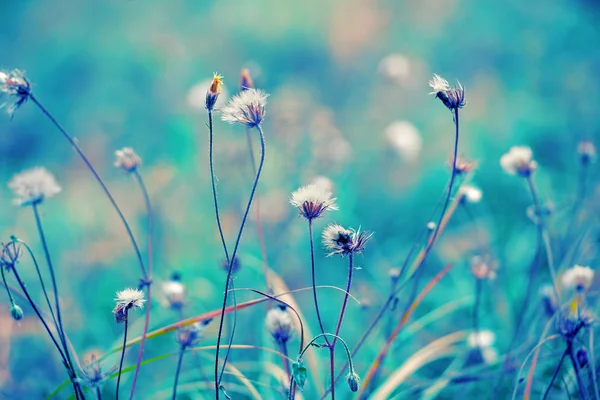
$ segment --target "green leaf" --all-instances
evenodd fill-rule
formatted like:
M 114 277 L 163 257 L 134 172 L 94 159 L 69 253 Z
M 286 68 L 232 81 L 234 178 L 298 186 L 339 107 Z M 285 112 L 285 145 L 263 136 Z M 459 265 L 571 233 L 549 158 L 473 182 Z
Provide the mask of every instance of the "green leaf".
M 306 368 L 301 360 L 297 360 L 299 361 L 293 363 L 292 366 L 292 371 L 294 380 L 296 381 L 297 385 L 300 389 L 303 389 L 306 382 L 307 373 L 307 369 Z

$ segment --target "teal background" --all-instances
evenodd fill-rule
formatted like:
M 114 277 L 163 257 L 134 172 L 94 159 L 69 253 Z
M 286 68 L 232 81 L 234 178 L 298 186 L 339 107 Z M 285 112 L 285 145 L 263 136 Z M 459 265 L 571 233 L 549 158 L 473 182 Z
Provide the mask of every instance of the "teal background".
M 225 277 L 211 198 L 206 111 L 190 104 L 190 89 L 218 72 L 224 75 L 227 94 L 238 92 L 240 70 L 248 67 L 256 86 L 270 93 L 265 130 L 267 144 L 265 168 L 258 189 L 269 264 L 294 289 L 310 286 L 307 226 L 287 203 L 291 191 L 321 175 L 331 179 L 340 208 L 316 223 L 316 235 L 331 221 L 376 232 L 362 257 L 352 291 L 364 306 L 350 305 L 342 331 L 352 348 L 384 300 L 389 286 L 388 269 L 399 266 L 445 187 L 454 137 L 452 116 L 429 92 L 428 81 L 434 72 L 466 86 L 467 105 L 461 112 L 460 153 L 479 162 L 473 182 L 483 190 L 483 202 L 472 206 L 478 229 L 460 208 L 426 266 L 423 283 L 449 262 L 457 265 L 416 311 L 416 317 L 463 296 L 467 305 L 398 343 L 386 367 L 387 372 L 437 336 L 469 328 L 474 283 L 465 260 L 482 244 L 501 262 L 497 280 L 485 285 L 481 326 L 496 331 L 499 348 L 506 349 L 526 284 L 526 271 L 535 247 L 535 227 L 525 216 L 531 198 L 522 179 L 504 174 L 498 158 L 513 145 L 530 145 L 540 166 L 535 178 L 543 200 L 551 200 L 559 211 L 550 226 L 557 235 L 564 230 L 570 214 L 562 212 L 576 194 L 578 166 L 576 148 L 579 139 L 598 139 L 597 91 L 600 54 L 597 7 L 593 1 L 341 0 L 291 2 L 283 0 L 156 1 L 112 0 L 101 2 L 0 0 L 0 68 L 24 70 L 37 97 L 77 140 L 115 196 L 145 250 L 145 207 L 133 180 L 112 166 L 114 150 L 131 145 L 143 159 L 142 173 L 156 211 L 155 280 L 158 284 L 180 271 L 188 290 L 185 317 L 219 308 Z M 100 188 L 63 138 L 33 104 L 25 104 L 13 118 L 0 118 L 0 182 L 8 182 L 14 173 L 42 164 L 55 174 L 64 191 L 42 205 L 42 214 L 57 272 L 67 332 L 81 357 L 91 349 L 104 353 L 121 341 L 122 327 L 113 323 L 112 310 L 115 291 L 138 284 L 139 272 L 128 238 Z M 0 398 L 43 398 L 67 377 L 32 311 L 21 302 L 27 317 L 19 323 L 11 321 L 5 293 L 0 318 Z M 252 180 L 244 129 L 216 120 L 215 125 L 216 174 L 227 240 L 232 246 Z M 9 188 L 0 185 L 0 234 L 5 242 L 12 233 L 31 243 L 39 259 L 43 259 L 31 209 L 12 206 Z M 235 286 L 265 289 L 255 222 L 248 223 L 240 251 L 241 267 Z M 397 119 L 412 122 L 423 138 L 423 148 L 416 162 L 404 161 L 387 141 L 384 128 Z M 168 398 L 176 359 L 167 359 L 143 368 L 136 398 Z M 236 343 L 251 343 L 274 347 L 263 330 L 264 306 L 241 311 Z M 346 261 L 329 257 L 317 245 L 318 283 L 345 286 Z M 236 351 L 232 362 L 270 387 L 262 388 L 264 398 L 276 398 L 277 381 L 257 374 L 260 352 Z M 385 331 L 377 333 L 355 361 L 362 375 L 384 341 Z M 327 324 L 334 325 L 342 298 L 338 292 L 321 291 Z M 172 335 L 148 343 L 147 357 L 178 350 Z M 150 329 L 176 321 L 178 316 L 156 302 Z M 393 53 L 401 55 L 406 65 L 393 78 L 384 72 L 382 60 Z M 453 398 L 465 390 L 473 397 L 486 392 L 485 382 L 445 390 L 440 398 Z M 312 298 L 307 290 L 296 297 L 312 329 L 316 330 Z M 436 364 L 403 385 L 404 390 L 424 381 L 432 383 L 441 367 Z M 595 247 L 575 261 L 593 266 L 598 256 Z M 191 356 L 181 382 L 198 379 Z M 26 259 L 20 266 L 35 288 L 31 263 Z M 210 393 L 181 392 L 180 398 L 211 398 Z M 214 344 L 216 324 L 212 324 L 203 343 Z M 114 395 L 114 382 L 105 385 L 105 399 Z M 131 331 L 140 335 L 143 313 Z M 254 294 L 238 293 L 238 301 L 255 298 Z M 340 384 L 340 397 L 352 398 L 346 388 Z M 125 365 L 134 364 L 135 350 L 129 353 Z M 305 398 L 314 398 L 314 386 L 308 386 Z M 122 391 L 128 393 L 131 376 L 126 377 Z M 202 363 L 210 378 L 210 357 Z M 594 198 L 597 186 L 590 184 L 587 192 Z

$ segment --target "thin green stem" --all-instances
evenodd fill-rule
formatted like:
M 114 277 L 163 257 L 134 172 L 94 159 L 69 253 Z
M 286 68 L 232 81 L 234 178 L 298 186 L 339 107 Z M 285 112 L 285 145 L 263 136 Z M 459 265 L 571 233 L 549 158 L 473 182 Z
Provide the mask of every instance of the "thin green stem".
M 316 287 L 316 277 L 315 264 L 314 243 L 312 225 L 312 220 L 308 219 L 309 239 L 310 243 L 311 265 L 311 275 L 312 281 L 313 297 L 317 318 L 320 329 L 322 334 L 326 333 L 325 332 L 320 312 L 318 301 L 318 297 Z M 328 339 L 325 335 L 324 338 L 329 347 L 330 343 Z
M 37 99 L 33 94 L 29 94 L 31 100 L 64 136 L 78 154 L 87 167 L 92 173 L 113 206 L 126 230 L 135 251 L 143 276 L 147 277 L 146 272 L 141 253 L 130 227 L 127 221 L 107 187 L 88 159 L 83 152 L 74 139 L 58 122 L 52 115 Z
M 181 369 L 183 357 L 186 349 L 186 346 L 182 345 L 180 349 L 175 375 L 174 383 L 173 387 L 172 400 L 176 400 L 177 389 L 179 377 Z
M 120 399 L 119 398 L 119 390 L 122 372 L 123 363 L 124 359 L 127 340 L 128 326 L 128 310 L 126 307 L 124 310 L 125 315 L 124 320 L 124 329 L 123 344 L 120 359 L 119 368 L 117 376 L 116 392 L 115 396 L 116 400 Z

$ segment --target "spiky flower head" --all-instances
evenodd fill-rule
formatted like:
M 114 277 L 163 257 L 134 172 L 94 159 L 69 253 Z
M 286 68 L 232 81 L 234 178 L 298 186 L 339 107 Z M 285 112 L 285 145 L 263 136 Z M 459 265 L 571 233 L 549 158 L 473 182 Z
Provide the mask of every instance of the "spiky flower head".
M 115 151 L 115 159 L 114 166 L 121 169 L 126 173 L 130 173 L 135 171 L 139 168 L 142 163 L 141 157 L 130 147 L 126 147 Z
M 570 340 L 575 337 L 581 328 L 590 326 L 593 322 L 593 317 L 588 309 L 580 304 L 579 299 L 575 299 L 566 310 L 560 310 L 556 323 L 557 331 Z
M 512 175 L 519 175 L 525 177 L 529 176 L 537 169 L 537 163 L 533 159 L 533 154 L 531 148 L 524 146 L 514 146 L 500 158 L 500 163 L 503 169 L 508 173 Z
M 250 75 L 249 70 L 245 68 L 241 72 L 240 80 L 241 82 L 241 91 L 245 91 L 254 88 L 253 80 L 252 79 Z
M 571 268 L 567 270 L 563 273 L 561 281 L 564 288 L 568 290 L 575 290 L 578 292 L 583 292 L 588 290 L 591 285 L 593 281 L 594 275 L 594 270 L 587 266 L 576 265 Z
M 146 302 L 144 292 L 140 290 L 132 288 L 128 288 L 117 292 L 115 300 L 117 303 L 113 311 L 115 318 L 116 323 L 121 323 L 127 320 L 128 311 L 133 308 L 143 308 L 145 300 Z
M 17 109 L 27 101 L 31 94 L 31 86 L 29 82 L 26 78 L 23 72 L 17 69 L 8 72 L 4 71 L 0 71 L 0 95 L 5 94 L 8 98 L 13 97 L 14 101 L 11 102 L 7 101 L 3 103 L 0 103 L 0 108 L 4 107 L 8 105 L 7 109 L 10 116 L 12 117 Z
M 362 252 L 366 244 L 372 236 L 372 233 L 364 231 L 351 229 L 347 229 L 337 224 L 331 224 L 326 227 L 322 234 L 322 243 L 325 248 L 330 251 L 328 255 L 331 256 L 337 254 L 341 255 L 342 257 L 349 254 L 358 254 Z
M 8 185 L 17 197 L 12 201 L 17 205 L 24 206 L 38 204 L 60 192 L 61 188 L 57 183 L 54 176 L 43 167 L 35 167 L 35 168 L 24 171 L 15 175 Z
M 227 105 L 222 110 L 222 120 L 232 124 L 242 124 L 251 128 L 260 125 L 264 119 L 266 114 L 266 106 L 268 94 L 261 90 L 255 89 L 248 89 L 232 97 Z
M 479 203 L 482 198 L 482 193 L 481 189 L 471 185 L 464 185 L 460 187 L 458 194 L 461 198 L 461 200 L 470 203 Z
M 183 347 L 189 347 L 195 344 L 201 337 L 201 335 L 205 328 L 212 320 L 211 319 L 200 322 L 196 322 L 190 325 L 186 326 L 180 327 L 177 332 L 177 336 L 176 341 Z
M 585 165 L 592 163 L 596 160 L 597 155 L 596 150 L 594 143 L 588 140 L 583 140 L 579 142 L 577 150 L 580 157 L 581 163 Z
M 454 111 L 465 106 L 466 105 L 465 96 L 465 90 L 457 80 L 457 86 L 451 87 L 445 79 L 434 73 L 432 80 L 429 81 L 429 86 L 433 89 L 430 94 L 434 94 L 436 98 L 439 98 L 442 102 L 450 111 Z
M 89 357 L 89 361 L 81 368 L 78 380 L 81 383 L 92 389 L 100 388 L 105 381 L 109 379 L 112 374 L 118 369 L 116 365 L 108 369 L 104 370 L 102 364 L 95 353 L 92 353 Z
M 335 203 L 336 199 L 332 197 L 332 193 L 324 189 L 322 186 L 314 184 L 309 184 L 309 185 L 301 187 L 291 194 L 290 203 L 299 210 L 300 215 L 310 221 L 320 217 L 325 210 L 336 210 L 338 209 Z
M 3 243 L 0 258 L 0 268 L 4 267 L 9 270 L 15 267 L 15 263 L 16 264 L 23 253 L 22 244 L 14 240 L 4 245 Z
M 223 76 L 215 72 L 213 75 L 213 79 L 206 93 L 205 106 L 207 110 L 212 111 L 220 94 L 222 90 L 223 82 Z
M 282 305 L 278 305 L 268 310 L 265 320 L 265 325 L 267 330 L 272 336 L 275 341 L 280 344 L 285 344 L 292 336 L 294 332 L 294 327 L 292 317 L 288 311 L 286 306 Z

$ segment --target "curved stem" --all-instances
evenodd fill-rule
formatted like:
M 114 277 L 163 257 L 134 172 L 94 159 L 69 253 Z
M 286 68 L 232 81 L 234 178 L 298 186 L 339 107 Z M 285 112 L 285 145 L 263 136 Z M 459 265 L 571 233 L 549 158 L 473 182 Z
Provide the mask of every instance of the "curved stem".
M 101 178 L 74 139 L 58 122 L 37 99 L 33 94 L 30 94 L 31 101 L 41 110 L 43 114 L 47 116 L 56 128 L 60 131 L 75 150 L 86 165 L 102 188 L 105 194 L 108 198 L 119 217 L 126 230 L 134 249 L 143 275 L 147 277 L 146 271 L 144 265 L 141 254 L 130 227 L 112 195 Z
M 175 375 L 175 378 L 173 387 L 172 400 L 176 400 L 177 389 L 179 377 L 181 369 L 183 357 L 186 349 L 186 346 L 181 346 L 178 359 Z
M 225 309 L 227 305 L 228 291 L 230 284 L 233 263 L 241 238 L 247 217 L 250 210 L 256 189 L 264 163 L 265 153 L 264 135 L 261 127 L 258 124 L 257 129 L 260 135 L 261 151 L 261 157 L 255 180 L 254 181 L 251 192 L 236 240 L 235 244 L 229 263 L 227 278 L 226 277 L 225 291 L 223 299 L 223 304 L 221 309 L 215 361 L 215 374 L 214 378 L 215 382 L 215 393 L 217 400 L 219 397 L 219 352 L 223 328 Z M 227 353 L 231 350 L 228 345 Z M 234 313 L 236 307 L 234 303 Z M 231 332 L 232 336 L 235 332 Z M 225 369 L 225 362 L 223 367 Z
M 568 347 L 563 353 L 556 367 L 552 377 L 545 392 L 544 393 L 542 400 L 545 400 L 549 394 L 560 370 L 563 362 L 569 351 Z
M 134 393 L 145 347 L 146 337 L 148 331 L 151 312 L 152 298 L 153 254 L 154 215 L 149 195 L 139 171 L 136 169 L 133 174 L 139 186 L 144 198 L 146 208 L 148 223 L 147 248 L 148 274 L 145 280 L 145 285 L 147 285 L 147 306 L 145 316 L 144 326 L 137 358 L 129 399 L 132 400 Z
M 312 280 L 313 298 L 315 306 L 318 323 L 322 334 L 325 334 L 325 332 L 322 320 L 320 313 L 318 302 L 318 297 L 316 289 L 316 281 L 314 245 L 313 233 L 312 226 L 312 220 L 308 219 L 309 237 L 310 244 L 311 262 L 311 274 Z M 328 346 L 330 346 L 330 343 L 326 335 L 324 338 Z
M 0 265 L 0 270 L 2 277 L 3 282 L 8 295 L 11 306 L 12 307 L 16 306 L 15 305 L 14 299 L 6 281 L 5 274 L 5 267 L 2 265 Z
M 120 399 L 119 398 L 119 390 L 122 370 L 125 353 L 127 339 L 128 327 L 128 311 L 129 310 L 125 309 L 124 330 L 123 343 L 120 360 L 118 373 L 117 377 L 116 392 L 116 400 Z

